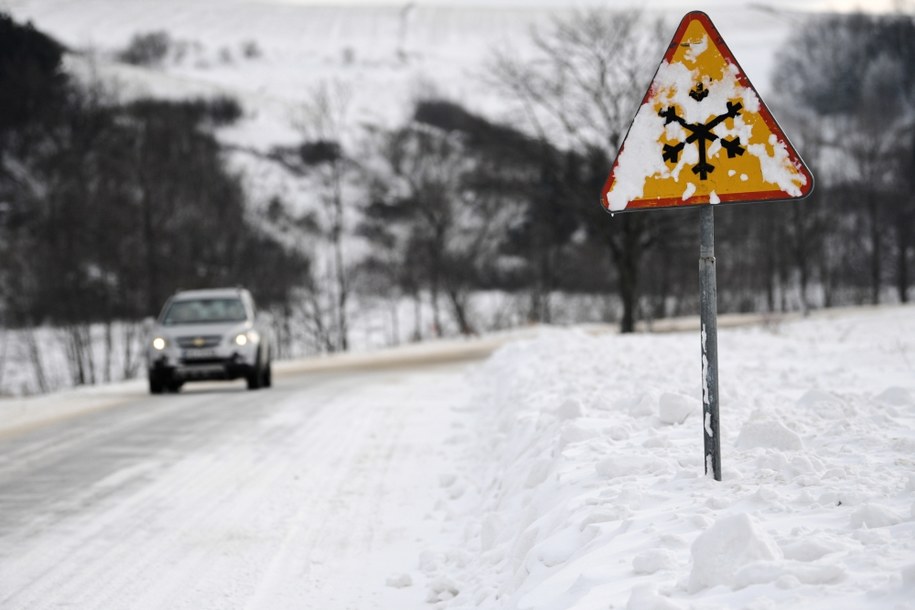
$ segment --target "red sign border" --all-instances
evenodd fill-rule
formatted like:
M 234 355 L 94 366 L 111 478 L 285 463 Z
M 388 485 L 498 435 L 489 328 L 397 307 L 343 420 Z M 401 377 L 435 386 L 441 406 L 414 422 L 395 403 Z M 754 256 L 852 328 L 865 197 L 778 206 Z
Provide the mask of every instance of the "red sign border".
M 691 201 L 699 197 L 690 197 L 685 200 L 680 197 L 641 199 L 630 201 L 623 210 L 610 210 L 607 195 L 612 187 L 617 166 L 635 119 L 631 123 L 602 190 L 601 205 L 611 214 L 654 209 L 668 209 L 732 203 L 743 203 L 793 201 L 804 199 L 812 193 L 814 185 L 814 177 L 775 119 L 740 65 L 707 14 L 702 11 L 691 11 L 684 16 L 669 44 L 667 51 L 659 64 L 651 83 L 635 114 L 649 101 L 657 74 L 664 62 L 670 62 L 690 23 L 695 20 L 700 21 L 712 38 L 713 43 L 725 59 L 737 67 L 736 78 L 741 85 L 752 90 L 760 103 L 759 114 L 772 133 L 785 145 L 789 154 L 789 158 L 807 179 L 807 183 L 801 187 L 801 196 L 793 196 L 782 190 L 741 193 L 719 195 L 719 203 L 713 204 L 707 201 Z

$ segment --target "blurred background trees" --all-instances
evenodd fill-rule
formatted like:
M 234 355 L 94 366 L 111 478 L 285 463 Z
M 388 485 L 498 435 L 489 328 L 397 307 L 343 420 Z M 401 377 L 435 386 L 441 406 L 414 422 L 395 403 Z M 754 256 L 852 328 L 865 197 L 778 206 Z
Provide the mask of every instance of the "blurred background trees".
M 247 220 L 246 196 L 237 177 L 228 170 L 215 130 L 241 117 L 239 104 L 229 98 L 183 101 L 140 99 L 123 103 L 100 83 L 75 84 L 61 71 L 62 48 L 29 26 L 19 26 L 4 16 L 0 21 L 0 198 L 2 202 L 0 282 L 5 323 L 10 325 L 63 324 L 139 318 L 156 313 L 166 297 L 180 287 L 245 283 L 251 286 L 266 304 L 283 301 L 308 270 L 308 261 L 286 251 Z
M 792 214 L 797 221 L 784 224 L 780 232 L 791 234 L 805 261 L 793 260 L 794 271 L 820 286 L 827 306 L 839 300 L 860 302 L 863 293 L 873 305 L 887 299 L 886 288 L 895 288 L 895 300 L 908 302 L 915 218 L 913 154 L 915 139 L 915 19 L 907 14 L 869 15 L 859 14 L 831 15 L 813 19 L 798 29 L 778 56 L 774 80 L 777 84 L 779 109 L 800 132 L 804 153 L 819 175 L 817 197 Z
M 317 206 L 311 213 L 290 209 L 278 193 L 258 214 L 217 133 L 243 117 L 240 103 L 224 96 L 200 100 L 121 99 L 105 82 L 76 82 L 60 67 L 65 48 L 34 28 L 0 14 L 0 327 L 30 329 L 44 324 L 64 331 L 76 384 L 116 376 L 112 363 L 84 358 L 91 324 L 105 324 L 112 344 L 112 320 L 133 323 L 152 314 L 175 289 L 244 283 L 276 315 L 282 353 L 347 350 L 364 303 L 383 303 L 394 329 L 388 341 L 482 331 L 497 325 L 475 308 L 476 294 L 509 294 L 512 311 L 498 323 L 606 321 L 634 331 L 637 321 L 696 313 L 697 221 L 691 210 L 608 216 L 598 203 L 600 188 L 670 34 L 637 12 L 576 11 L 536 32 L 527 57 L 496 53 L 482 70 L 517 119 L 508 126 L 434 94 L 411 101 L 400 125 L 354 125 L 347 119 L 347 91 L 336 83 L 315 89 L 299 120 L 300 144 L 272 149 L 264 158 L 312 185 Z M 823 14 L 807 16 L 777 56 L 771 107 L 818 179 L 813 196 L 802 202 L 718 208 L 719 309 L 723 312 L 773 312 L 852 304 L 910 301 L 915 248 L 915 23 L 910 15 Z M 120 60 L 156 66 L 174 45 L 166 31 L 135 36 Z M 136 352 L 121 357 L 127 375 L 139 366 Z

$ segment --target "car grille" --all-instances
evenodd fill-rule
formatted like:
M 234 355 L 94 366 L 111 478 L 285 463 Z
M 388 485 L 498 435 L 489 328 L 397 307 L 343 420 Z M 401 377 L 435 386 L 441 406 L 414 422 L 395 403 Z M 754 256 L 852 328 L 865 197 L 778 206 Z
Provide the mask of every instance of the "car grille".
M 201 348 L 210 348 L 218 346 L 222 341 L 222 336 L 191 336 L 177 337 L 176 342 L 178 346 L 184 349 Z

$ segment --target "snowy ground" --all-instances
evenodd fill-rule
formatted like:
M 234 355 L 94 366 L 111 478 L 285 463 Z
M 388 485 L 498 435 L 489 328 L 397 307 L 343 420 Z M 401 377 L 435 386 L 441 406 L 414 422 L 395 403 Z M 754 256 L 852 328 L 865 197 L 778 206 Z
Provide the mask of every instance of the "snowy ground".
M 286 364 L 278 371 L 276 389 L 249 393 L 240 384 L 191 386 L 179 396 L 146 397 L 139 382 L 0 403 L 0 608 L 162 608 L 482 609 L 523 608 L 543 610 L 735 608 L 915 608 L 915 307 L 819 313 L 811 319 L 720 331 L 723 483 L 702 476 L 697 332 L 621 336 L 552 329 L 507 344 L 486 362 L 415 367 L 417 358 L 430 363 L 480 354 L 465 341 L 378 360 Z M 43 414 L 29 422 L 23 411 Z
M 525 608 L 545 610 L 720 608 L 915 608 L 915 308 L 906 307 L 818 317 L 773 327 L 722 331 L 720 338 L 723 483 L 703 477 L 697 334 L 591 337 L 577 332 L 557 332 L 507 346 L 473 374 L 474 399 L 462 409 L 468 431 L 459 438 L 464 457 L 446 477 L 442 513 L 458 545 L 425 555 L 421 566 L 430 579 L 429 596 L 444 608 Z

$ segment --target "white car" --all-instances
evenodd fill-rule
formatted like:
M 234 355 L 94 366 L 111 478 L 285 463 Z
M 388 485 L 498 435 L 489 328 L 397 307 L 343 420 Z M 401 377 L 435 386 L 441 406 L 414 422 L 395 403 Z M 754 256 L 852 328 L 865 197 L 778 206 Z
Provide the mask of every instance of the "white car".
M 249 291 L 241 288 L 227 288 L 186 291 L 178 292 L 168 299 L 150 331 L 147 353 L 149 388 L 151 393 L 177 392 L 186 381 L 246 378 L 248 390 L 272 386 L 269 332 L 256 312 L 254 301 Z

